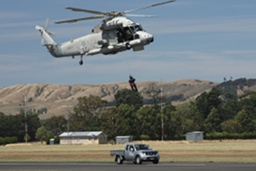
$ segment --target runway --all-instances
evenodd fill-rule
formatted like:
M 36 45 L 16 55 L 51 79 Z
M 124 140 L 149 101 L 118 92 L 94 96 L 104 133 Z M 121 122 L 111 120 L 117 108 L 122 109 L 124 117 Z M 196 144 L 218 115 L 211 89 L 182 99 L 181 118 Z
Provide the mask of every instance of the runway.
M 156 165 L 149 163 L 144 163 L 140 165 L 136 165 L 132 163 L 125 163 L 121 165 L 118 165 L 114 163 L 0 163 L 0 171 L 4 170 L 15 171 L 72 171 L 80 171 L 84 170 L 89 171 L 126 171 L 130 170 L 151 171 L 180 171 L 209 171 L 207 170 L 216 171 L 256 171 L 256 164 L 245 164 L 223 163 L 161 163 Z

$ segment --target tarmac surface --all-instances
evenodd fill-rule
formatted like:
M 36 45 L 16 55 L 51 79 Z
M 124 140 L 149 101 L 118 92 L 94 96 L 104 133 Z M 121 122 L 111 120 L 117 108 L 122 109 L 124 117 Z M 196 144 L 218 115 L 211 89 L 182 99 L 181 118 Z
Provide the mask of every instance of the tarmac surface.
M 136 165 L 128 162 L 121 165 L 118 165 L 114 163 L 0 163 L 0 171 L 4 170 L 15 171 L 72 171 L 80 171 L 84 170 L 89 171 L 126 171 L 130 170 L 151 171 L 155 170 L 160 171 L 256 171 L 256 163 L 252 164 L 222 163 L 160 163 L 156 165 L 149 163 L 144 163 L 140 165 Z

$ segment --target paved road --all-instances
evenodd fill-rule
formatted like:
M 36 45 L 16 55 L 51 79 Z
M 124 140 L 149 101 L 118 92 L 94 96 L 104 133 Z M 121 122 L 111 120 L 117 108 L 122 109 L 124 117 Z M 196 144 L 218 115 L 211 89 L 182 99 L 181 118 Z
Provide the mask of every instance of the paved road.
M 126 171 L 130 170 L 151 171 L 156 171 L 154 170 L 161 171 L 256 171 L 256 164 L 243 164 L 221 163 L 161 163 L 157 165 L 152 165 L 154 164 L 147 163 L 140 165 L 135 165 L 131 163 L 125 163 L 121 165 L 118 165 L 114 163 L 0 163 L 0 171 L 4 170 L 15 171 L 72 171 L 80 171 L 84 170 L 89 171 Z

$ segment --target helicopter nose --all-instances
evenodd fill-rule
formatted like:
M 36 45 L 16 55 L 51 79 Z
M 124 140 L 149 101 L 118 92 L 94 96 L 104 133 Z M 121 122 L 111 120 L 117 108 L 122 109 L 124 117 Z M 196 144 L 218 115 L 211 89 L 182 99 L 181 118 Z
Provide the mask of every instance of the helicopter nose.
M 154 42 L 154 36 L 152 36 L 150 42 Z
M 146 32 L 141 32 L 138 36 L 142 42 L 147 43 L 147 44 L 153 42 L 154 40 L 154 39 L 153 35 L 150 34 Z
M 145 37 L 147 42 L 149 43 L 154 41 L 154 39 L 153 35 L 152 35 L 148 33 L 147 33 Z

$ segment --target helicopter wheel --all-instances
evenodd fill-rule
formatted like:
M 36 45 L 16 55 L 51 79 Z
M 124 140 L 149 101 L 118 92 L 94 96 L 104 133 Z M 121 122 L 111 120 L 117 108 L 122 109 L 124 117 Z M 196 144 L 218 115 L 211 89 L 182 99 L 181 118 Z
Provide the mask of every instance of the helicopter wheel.
M 79 63 L 81 65 L 83 65 L 83 60 L 80 60 Z
M 125 45 L 127 49 L 131 49 L 131 45 L 128 43 L 125 44 Z
M 83 56 L 81 56 L 81 58 L 79 62 L 80 65 L 83 65 Z

